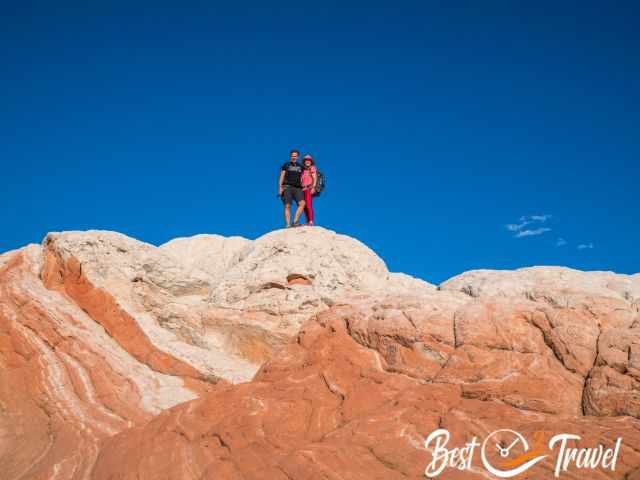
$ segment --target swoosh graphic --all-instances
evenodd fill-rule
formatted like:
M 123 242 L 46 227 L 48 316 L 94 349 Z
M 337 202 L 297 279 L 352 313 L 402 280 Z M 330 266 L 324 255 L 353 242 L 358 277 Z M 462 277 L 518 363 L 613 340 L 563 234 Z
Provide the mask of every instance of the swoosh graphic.
M 501 467 L 507 469 L 516 467 L 522 464 L 528 460 L 540 455 L 544 451 L 537 449 L 522 454 L 515 458 L 511 460 L 506 461 L 500 464 Z
M 527 470 L 540 461 L 547 457 L 547 455 L 542 455 L 544 456 L 539 456 L 523 464 L 516 468 L 509 470 L 502 471 L 494 468 L 489 464 L 485 462 L 485 468 L 491 473 L 500 478 L 510 478 L 519 474 Z

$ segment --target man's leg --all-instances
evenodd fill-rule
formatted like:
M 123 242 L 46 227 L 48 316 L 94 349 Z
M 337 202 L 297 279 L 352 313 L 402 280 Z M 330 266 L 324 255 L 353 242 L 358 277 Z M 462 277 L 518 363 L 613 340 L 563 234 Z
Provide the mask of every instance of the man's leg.
M 289 188 L 285 188 L 283 191 L 282 198 L 284 205 L 284 214 L 285 224 L 288 228 L 291 224 L 291 205 L 293 197 L 293 191 Z
M 294 216 L 294 224 L 298 226 L 299 218 L 304 210 L 305 205 L 303 192 L 301 188 L 291 189 L 291 192 L 295 199 L 297 205 L 297 209 Z
M 291 225 L 291 203 L 286 203 L 284 207 L 284 215 L 285 223 L 287 227 Z
M 302 200 L 297 203 L 297 209 L 294 215 L 294 224 L 298 224 L 299 220 L 299 218 L 304 210 L 305 206 L 305 204 L 304 200 Z

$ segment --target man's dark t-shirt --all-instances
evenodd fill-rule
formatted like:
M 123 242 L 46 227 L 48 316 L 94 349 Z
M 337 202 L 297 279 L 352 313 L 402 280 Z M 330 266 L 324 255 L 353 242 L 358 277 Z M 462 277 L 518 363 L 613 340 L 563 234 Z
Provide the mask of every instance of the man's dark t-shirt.
M 281 171 L 285 171 L 285 175 L 283 181 L 283 185 L 287 185 L 299 188 L 302 186 L 301 179 L 303 171 L 303 167 L 298 163 L 292 163 L 288 161 L 281 167 Z

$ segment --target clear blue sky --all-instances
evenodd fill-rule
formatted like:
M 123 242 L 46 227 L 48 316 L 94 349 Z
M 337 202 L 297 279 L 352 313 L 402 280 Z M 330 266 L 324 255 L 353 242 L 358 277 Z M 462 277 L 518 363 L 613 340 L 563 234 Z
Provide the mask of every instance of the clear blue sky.
M 281 226 L 281 205 L 275 197 L 277 172 L 292 146 L 313 154 L 329 180 L 326 193 L 316 202 L 317 223 L 360 239 L 380 254 L 391 268 L 436 282 L 473 268 L 511 268 L 542 264 L 633 273 L 640 271 L 639 183 L 640 177 L 640 6 L 639 2 L 434 2 L 135 2 L 4 2 L 0 22 L 1 93 L 0 150 L 2 169 L 0 252 L 41 240 L 47 231 L 92 228 L 115 230 L 154 244 L 200 232 L 254 237 Z

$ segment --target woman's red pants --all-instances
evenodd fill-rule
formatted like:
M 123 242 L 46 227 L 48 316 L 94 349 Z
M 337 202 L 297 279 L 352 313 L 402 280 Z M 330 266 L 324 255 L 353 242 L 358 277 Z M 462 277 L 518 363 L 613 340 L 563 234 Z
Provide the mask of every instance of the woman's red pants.
M 314 219 L 314 214 L 312 202 L 313 197 L 310 189 L 304 189 L 305 211 L 305 215 L 308 223 L 313 223 Z

